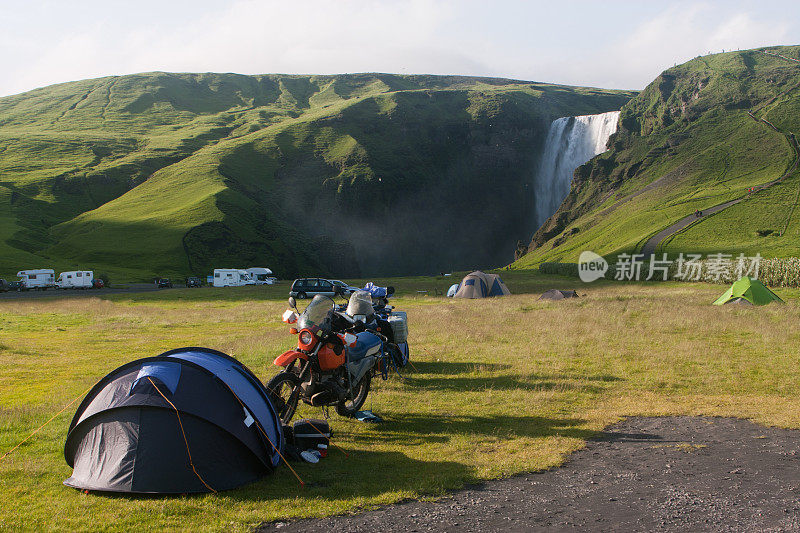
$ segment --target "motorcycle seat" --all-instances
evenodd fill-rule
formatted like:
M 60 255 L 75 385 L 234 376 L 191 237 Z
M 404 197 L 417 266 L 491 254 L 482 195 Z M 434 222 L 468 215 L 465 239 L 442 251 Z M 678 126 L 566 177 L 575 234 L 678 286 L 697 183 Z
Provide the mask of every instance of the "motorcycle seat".
M 356 334 L 357 339 L 354 347 L 350 347 L 348 350 L 348 354 L 350 361 L 357 361 L 369 356 L 376 354 L 380 351 L 381 341 L 379 337 L 368 331 L 367 331 Z

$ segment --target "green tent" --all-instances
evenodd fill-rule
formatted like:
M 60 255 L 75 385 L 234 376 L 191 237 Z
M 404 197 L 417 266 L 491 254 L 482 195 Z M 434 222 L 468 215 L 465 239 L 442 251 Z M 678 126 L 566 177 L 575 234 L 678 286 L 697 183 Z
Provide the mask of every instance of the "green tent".
M 732 286 L 712 304 L 717 305 L 722 305 L 741 298 L 749 302 L 754 305 L 765 305 L 775 301 L 784 303 L 778 296 L 756 279 L 748 277 L 743 277 L 732 284 Z

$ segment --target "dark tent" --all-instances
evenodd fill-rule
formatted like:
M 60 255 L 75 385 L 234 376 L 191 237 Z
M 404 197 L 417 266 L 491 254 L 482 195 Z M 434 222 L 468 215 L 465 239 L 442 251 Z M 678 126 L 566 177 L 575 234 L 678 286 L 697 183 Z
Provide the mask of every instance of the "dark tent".
M 64 451 L 67 463 L 74 469 L 72 476 L 63 483 L 77 489 L 141 493 L 189 493 L 227 490 L 256 480 L 276 467 L 280 459 L 279 451 L 284 444 L 280 421 L 261 382 L 243 365 L 235 359 L 215 350 L 191 347 L 173 350 L 160 355 L 131 362 L 113 371 L 96 384 L 80 405 L 70 425 Z
M 555 289 L 550 289 L 542 294 L 539 298 L 539 300 L 561 300 L 567 298 L 576 298 L 579 296 L 575 290 L 564 291 Z

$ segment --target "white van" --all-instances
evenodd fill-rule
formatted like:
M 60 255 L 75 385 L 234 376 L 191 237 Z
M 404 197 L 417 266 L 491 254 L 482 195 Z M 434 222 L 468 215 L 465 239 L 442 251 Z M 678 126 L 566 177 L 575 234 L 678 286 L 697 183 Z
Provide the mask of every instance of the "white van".
M 222 287 L 241 286 L 245 285 L 248 278 L 247 274 L 244 270 L 236 269 L 214 269 L 213 286 L 216 287 Z
M 35 270 L 24 270 L 17 273 L 19 280 L 26 289 L 34 289 L 45 290 L 49 288 L 55 287 L 55 277 L 53 269 L 37 269 Z
M 246 270 L 255 284 L 259 285 L 272 284 L 274 279 L 275 278 L 271 277 L 273 273 L 270 269 L 262 267 L 251 267 Z
M 56 288 L 63 289 L 68 289 L 72 288 L 79 289 L 93 288 L 93 271 L 69 271 L 61 273 L 55 283 Z

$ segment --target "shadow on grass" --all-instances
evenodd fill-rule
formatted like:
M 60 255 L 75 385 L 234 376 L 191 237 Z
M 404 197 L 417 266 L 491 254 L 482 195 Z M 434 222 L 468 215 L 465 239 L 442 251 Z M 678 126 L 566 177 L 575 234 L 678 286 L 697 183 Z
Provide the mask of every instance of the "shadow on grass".
M 297 506 L 294 514 L 290 509 L 286 509 L 286 516 L 315 512 L 307 506 L 310 499 L 319 503 L 322 511 L 326 502 L 332 502 L 375 497 L 385 493 L 400 491 L 409 491 L 421 494 L 440 494 L 447 490 L 455 489 L 467 482 L 478 480 L 469 466 L 455 461 L 441 460 L 425 461 L 411 458 L 400 452 L 392 451 L 349 451 L 349 458 L 332 449 L 330 455 L 317 464 L 291 463 L 306 484 L 302 487 L 285 466 L 281 466 L 277 473 L 247 486 L 223 493 L 225 497 L 234 501 L 256 501 L 303 498 L 307 504 Z
M 553 418 L 533 416 L 513 416 L 444 415 L 428 414 L 403 414 L 378 426 L 379 430 L 372 433 L 369 438 L 381 441 L 409 445 L 413 445 L 416 441 L 428 442 L 432 439 L 447 441 L 453 436 L 469 435 L 503 437 L 527 437 L 538 438 L 554 436 L 573 437 L 583 439 L 591 439 L 600 436 L 601 432 L 581 428 L 587 421 L 579 418 Z
M 430 390 L 470 391 L 491 389 L 510 390 L 524 389 L 533 391 L 562 390 L 581 391 L 591 393 L 598 393 L 607 389 L 611 383 L 625 380 L 616 376 L 604 374 L 598 375 L 560 374 L 488 375 L 490 372 L 510 368 L 511 365 L 470 363 L 440 363 L 416 363 L 417 372 L 407 375 L 407 383 L 413 387 Z M 473 374 L 468 377 L 462 374 Z
M 283 466 L 275 477 L 224 494 L 234 500 L 255 501 L 274 498 L 278 494 L 285 498 L 313 498 L 321 503 L 375 497 L 388 492 L 404 491 L 424 495 L 438 495 L 479 480 L 470 466 L 447 459 L 446 455 L 436 455 L 434 460 L 418 460 L 396 451 L 353 451 L 347 458 L 337 450 L 331 449 L 330 455 L 317 465 L 293 464 L 306 483 L 302 489 Z M 368 436 L 370 440 L 377 443 L 409 447 L 448 441 L 454 436 L 471 435 L 503 438 L 564 436 L 587 440 L 599 437 L 602 433 L 582 428 L 586 421 L 580 418 L 552 418 L 529 416 L 509 416 L 495 417 L 473 416 L 417 415 L 408 414 L 375 426 L 375 430 Z M 283 487 L 276 493 L 276 485 Z
M 434 378 L 408 377 L 408 382 L 412 387 L 429 390 L 459 391 L 506 390 L 549 391 L 578 391 L 595 394 L 606 390 L 608 386 L 584 383 L 567 380 L 551 379 L 541 379 L 534 376 L 491 376 L 489 377 L 468 377 Z
M 421 362 L 412 361 L 414 368 L 408 367 L 405 372 L 410 371 L 415 374 L 428 374 L 451 375 L 481 372 L 492 372 L 504 370 L 511 368 L 510 364 L 466 362 L 462 363 L 458 362 Z
M 488 372 L 495 372 L 510 369 L 513 365 L 500 363 L 422 361 L 416 361 L 412 360 L 413 367 L 409 366 L 404 369 L 404 374 L 411 376 L 422 374 L 450 375 L 465 374 L 478 374 Z M 610 374 L 602 374 L 590 375 L 565 373 L 556 375 L 529 375 L 531 379 L 548 379 L 571 380 L 602 382 L 613 382 L 624 381 L 624 379 Z

